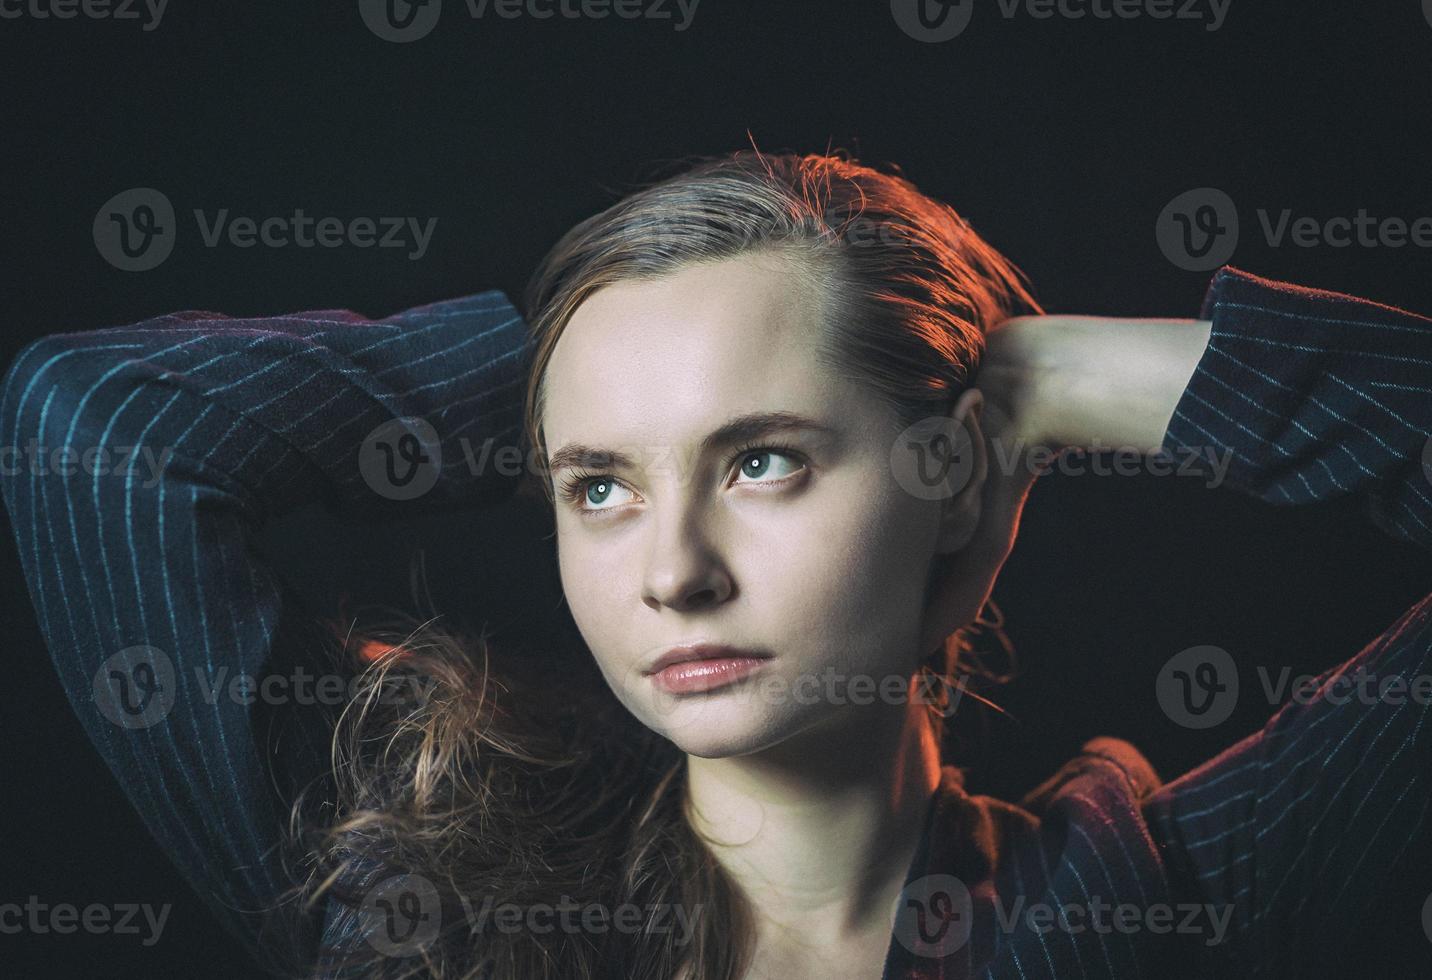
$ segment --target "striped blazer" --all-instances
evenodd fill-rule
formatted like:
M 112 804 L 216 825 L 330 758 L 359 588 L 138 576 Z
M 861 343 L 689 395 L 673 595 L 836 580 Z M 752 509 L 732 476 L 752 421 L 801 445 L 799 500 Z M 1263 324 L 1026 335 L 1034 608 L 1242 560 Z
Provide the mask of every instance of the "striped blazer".
M 121 327 L 46 336 L 21 350 L 0 387 L 0 444 L 13 448 L 0 485 L 40 628 L 76 714 L 149 829 L 224 924 L 270 969 L 314 962 L 365 937 L 357 915 L 334 904 L 321 920 L 275 904 L 286 882 L 278 842 L 285 805 L 295 787 L 323 772 L 327 731 L 322 713 L 281 708 L 223 686 L 230 675 L 270 676 L 302 666 L 314 640 L 310 612 L 253 546 L 263 521 L 317 500 L 358 518 L 494 504 L 512 492 L 516 479 L 467 465 L 462 440 L 518 443 L 530 344 L 520 317 L 500 292 L 486 292 L 373 320 L 335 309 L 245 320 L 191 310 Z M 1367 966 L 1348 951 L 1373 920 L 1432 890 L 1428 811 L 1432 798 L 1432 730 L 1427 713 L 1432 597 L 1418 602 L 1362 650 L 1319 678 L 1319 695 L 1285 704 L 1261 730 L 1166 785 L 1132 745 L 1100 737 L 1019 804 L 966 793 L 960 769 L 946 765 L 896 915 L 883 978 L 1336 977 Z M 1274 282 L 1228 267 L 1214 275 L 1202 312 L 1214 330 L 1163 437 L 1166 452 L 1227 455 L 1226 485 L 1280 507 L 1351 495 L 1383 533 L 1428 549 L 1432 540 L 1432 321 L 1366 300 Z M 1216 664 L 1188 663 L 1171 671 L 1172 691 L 1196 714 L 1227 685 Z M 1374 697 L 1336 696 L 1367 673 L 1377 680 Z M 1404 962 L 1427 962 L 1417 934 Z

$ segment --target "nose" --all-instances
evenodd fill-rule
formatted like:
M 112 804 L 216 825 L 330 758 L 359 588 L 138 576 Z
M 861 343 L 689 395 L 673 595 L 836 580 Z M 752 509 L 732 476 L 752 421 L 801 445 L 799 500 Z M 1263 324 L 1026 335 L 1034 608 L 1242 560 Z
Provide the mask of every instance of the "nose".
M 727 600 L 733 591 L 733 583 L 729 571 L 713 541 L 715 529 L 707 523 L 699 507 L 683 505 L 655 520 L 643 582 L 643 602 L 656 612 L 664 607 L 676 611 L 692 611 L 713 607 Z

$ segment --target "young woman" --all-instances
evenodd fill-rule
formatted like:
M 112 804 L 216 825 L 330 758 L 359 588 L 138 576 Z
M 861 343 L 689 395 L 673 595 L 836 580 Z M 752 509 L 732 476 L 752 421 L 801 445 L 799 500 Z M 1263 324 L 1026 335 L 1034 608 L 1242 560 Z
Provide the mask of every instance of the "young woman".
M 979 665 L 971 641 L 1047 453 L 1100 446 L 1230 455 L 1226 483 L 1275 505 L 1355 496 L 1386 534 L 1432 546 L 1432 485 L 1421 463 L 1432 429 L 1432 321 L 1370 302 L 1220 270 L 1198 321 L 1044 317 L 1015 270 L 954 213 L 901 179 L 840 158 L 741 154 L 703 162 L 582 222 L 557 244 L 532 281 L 525 324 L 500 293 L 482 293 L 372 321 L 342 310 L 243 320 L 190 311 L 126 327 L 44 337 L 20 353 L 0 395 L 0 439 L 11 445 L 154 448 L 168 455 L 157 479 L 7 470 L 1 483 L 41 626 L 76 711 L 150 828 L 228 924 L 272 969 L 325 975 L 556 978 L 1343 976 L 1345 937 L 1368 923 L 1402 870 L 1428 878 L 1432 732 L 1424 699 L 1316 697 L 1285 705 L 1261 731 L 1166 786 L 1131 745 L 1101 737 L 1018 805 L 966 792 L 943 730 L 954 692 Z M 425 620 L 348 634 L 333 664 L 293 593 L 250 544 L 263 520 L 317 499 L 359 516 L 493 504 L 514 488 L 498 469 L 469 470 L 459 444 L 520 436 L 552 507 L 562 588 L 585 650 L 503 651 Z M 336 723 L 313 710 L 205 695 L 220 667 L 264 677 L 295 666 L 360 670 L 358 691 Z M 1424 600 L 1320 682 L 1331 693 L 1359 671 L 1412 688 L 1428 671 L 1431 602 Z M 291 865 L 279 845 L 286 808 L 297 858 Z

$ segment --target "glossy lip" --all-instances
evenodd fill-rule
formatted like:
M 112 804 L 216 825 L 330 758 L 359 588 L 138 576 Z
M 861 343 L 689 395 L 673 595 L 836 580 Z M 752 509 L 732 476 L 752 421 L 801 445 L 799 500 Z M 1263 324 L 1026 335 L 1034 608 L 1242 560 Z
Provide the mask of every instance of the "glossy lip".
M 674 664 L 702 660 L 748 660 L 753 659 L 766 660 L 772 658 L 769 653 L 738 648 L 719 644 L 698 643 L 673 646 L 662 653 L 653 663 L 643 670 L 644 676 L 651 676 Z
M 667 694 L 678 697 L 708 693 L 728 687 L 758 671 L 770 662 L 770 658 L 747 657 L 736 658 L 723 657 L 715 659 L 688 660 L 671 664 L 649 677 L 653 685 Z

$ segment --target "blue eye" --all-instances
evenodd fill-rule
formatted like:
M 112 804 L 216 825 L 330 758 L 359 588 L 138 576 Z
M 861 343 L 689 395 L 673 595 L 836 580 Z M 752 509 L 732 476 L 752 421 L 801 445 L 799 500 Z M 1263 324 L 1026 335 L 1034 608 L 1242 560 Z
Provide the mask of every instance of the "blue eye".
M 754 446 L 738 449 L 727 464 L 729 470 L 731 463 L 740 462 L 737 482 L 764 484 L 778 482 L 801 468 L 796 450 L 778 446 Z M 620 494 L 633 494 L 630 490 L 610 475 L 578 471 L 571 474 L 561 482 L 557 492 L 581 514 L 594 514 L 614 510 L 616 506 L 607 506 L 615 493 L 620 504 Z M 784 470 L 781 464 L 772 465 L 772 458 L 787 460 Z
M 799 467 L 790 468 L 788 472 L 778 472 L 779 466 L 774 470 L 770 461 L 773 457 L 783 458 L 794 463 L 793 457 L 789 454 L 775 449 L 760 449 L 746 454 L 742 460 L 740 475 L 751 477 L 758 482 L 774 482 L 770 480 L 760 480 L 760 478 L 770 476 L 773 471 L 777 479 L 787 476 L 794 472 L 798 471 Z
M 612 478 L 600 476 L 581 480 L 575 488 L 572 496 L 580 498 L 579 503 L 586 505 L 578 509 L 593 510 L 601 510 L 612 509 L 600 505 L 607 503 L 614 494 L 622 491 L 630 493 Z

